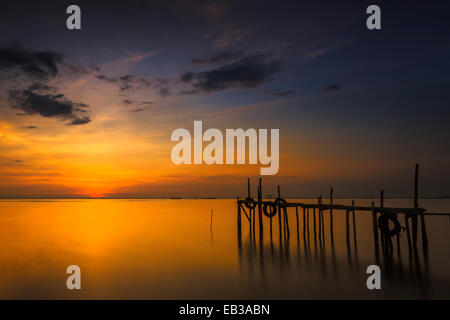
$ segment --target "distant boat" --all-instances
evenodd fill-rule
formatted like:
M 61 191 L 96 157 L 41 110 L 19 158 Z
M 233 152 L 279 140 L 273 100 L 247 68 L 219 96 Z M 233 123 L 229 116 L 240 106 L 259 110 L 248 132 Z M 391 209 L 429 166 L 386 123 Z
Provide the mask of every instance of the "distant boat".
M 176 200 L 183 199 L 180 197 L 172 197 L 168 199 Z

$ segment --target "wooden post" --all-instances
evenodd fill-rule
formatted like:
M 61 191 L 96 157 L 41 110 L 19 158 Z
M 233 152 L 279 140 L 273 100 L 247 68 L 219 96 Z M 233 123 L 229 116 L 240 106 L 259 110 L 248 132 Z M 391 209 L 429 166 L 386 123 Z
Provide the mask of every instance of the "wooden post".
M 333 187 L 331 187 L 330 190 L 330 234 L 332 242 L 332 244 L 334 239 L 333 228 Z
M 296 212 L 296 216 L 297 228 L 297 241 L 299 241 L 299 225 L 298 210 L 298 206 L 295 207 Z
M 356 245 L 356 232 L 355 215 L 355 202 L 356 201 L 352 200 L 352 213 L 353 227 L 354 241 L 355 247 Z
M 316 208 L 313 208 L 313 218 L 314 234 L 314 239 L 316 243 Z
M 276 214 L 278 214 L 279 226 L 279 232 L 281 238 L 282 228 L 282 218 L 281 207 L 279 206 L 277 206 L 278 213 Z
M 419 164 L 416 164 L 415 167 L 415 173 L 414 190 L 414 208 L 417 209 L 418 207 L 418 180 L 419 168 Z
M 250 178 L 248 178 L 248 197 L 250 198 L 251 197 L 250 184 Z
M 319 227 L 319 239 L 321 242 L 322 238 L 322 222 L 321 213 L 320 202 L 320 198 L 319 196 L 318 201 L 319 208 L 318 211 Z
M 259 178 L 258 195 L 258 211 L 259 219 L 260 235 L 264 234 L 263 233 L 263 226 L 262 207 L 262 182 L 261 178 Z
M 239 201 L 239 197 L 237 197 L 237 204 L 238 208 L 237 213 L 237 219 L 238 231 L 240 234 L 241 228 L 241 206 Z
M 380 194 L 380 207 L 384 207 L 384 191 L 385 190 L 381 189 Z
M 237 234 L 238 238 L 238 244 L 239 254 L 241 254 L 242 239 L 241 238 L 241 206 L 239 201 L 239 197 L 237 197 L 237 204 L 238 208 L 237 213 L 237 224 L 238 230 Z
M 383 212 L 384 202 L 384 191 L 382 188 L 380 191 L 380 207 L 381 209 L 380 214 L 383 215 L 384 211 Z M 380 229 L 382 244 L 382 248 L 385 248 L 386 246 L 386 234 L 385 236 L 384 231 Z
M 287 207 L 283 207 L 284 217 L 287 233 L 287 237 L 291 236 L 290 235 L 289 222 L 287 212 Z
M 372 204 L 372 209 L 373 207 L 372 214 L 373 231 L 375 243 L 378 244 L 379 240 L 378 238 L 377 221 L 377 213 L 375 209 L 375 205 L 373 201 Z
M 301 208 L 303 209 L 303 235 L 305 238 L 306 234 L 306 216 L 305 207 Z
M 333 231 L 333 187 L 331 187 L 330 190 L 330 227 L 332 233 Z
M 310 236 L 309 229 L 309 208 L 306 208 L 307 218 L 307 222 L 306 227 L 307 225 L 307 229 L 308 241 L 309 239 L 309 234 Z
M 418 176 L 419 166 L 417 163 L 415 166 L 415 171 L 414 192 L 414 208 L 417 210 L 413 213 L 415 214 L 412 216 L 412 229 L 413 243 L 413 247 L 416 248 L 417 246 L 417 237 L 418 217 L 418 210 L 417 212 L 418 206 Z
M 428 242 L 426 228 L 424 215 L 422 210 L 420 214 L 421 219 L 421 223 L 422 239 L 423 248 L 426 250 L 428 247 Z M 415 209 L 419 209 L 418 198 L 418 188 L 419 168 L 419 164 L 416 164 L 415 169 L 415 177 L 414 198 L 414 205 Z
M 407 234 L 408 245 L 409 251 L 410 256 L 412 251 L 411 247 L 411 243 L 410 230 L 409 225 L 408 216 L 409 215 L 405 214 L 405 219 L 404 217 L 405 223 Z
M 347 245 L 351 244 L 350 243 L 349 236 L 350 231 L 349 228 L 349 210 L 346 210 L 346 237 Z
M 324 224 L 323 209 L 319 210 L 321 211 L 321 220 L 322 226 L 321 224 L 322 232 L 322 240 L 324 244 L 325 240 L 325 229 Z M 322 199 L 322 195 L 320 195 L 319 198 L 319 200 L 321 208 L 322 208 L 323 201 Z

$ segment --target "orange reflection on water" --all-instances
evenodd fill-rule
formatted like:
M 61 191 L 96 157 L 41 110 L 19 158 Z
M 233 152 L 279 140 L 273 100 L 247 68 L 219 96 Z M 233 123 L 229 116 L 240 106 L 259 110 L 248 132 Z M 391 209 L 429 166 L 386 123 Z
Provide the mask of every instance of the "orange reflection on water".
M 118 299 L 122 298 L 143 299 L 273 298 L 406 297 L 450 297 L 449 227 L 440 218 L 428 220 L 430 246 L 429 269 L 419 282 L 410 276 L 415 272 L 408 263 L 407 249 L 403 247 L 401 260 L 394 262 L 396 266 L 402 261 L 407 282 L 398 282 L 398 274 L 384 282 L 384 289 L 392 288 L 392 292 L 370 293 L 365 287 L 365 267 L 375 262 L 369 215 L 357 215 L 357 233 L 358 247 L 349 252 L 346 246 L 344 215 L 336 215 L 333 248 L 327 233 L 325 249 L 318 250 L 314 239 L 312 216 L 309 223 L 310 235 L 306 240 L 303 236 L 301 218 L 299 238 L 297 234 L 295 211 L 289 211 L 291 237 L 286 241 L 279 242 L 277 218 L 273 222 L 273 242 L 270 242 L 268 219 L 266 218 L 263 238 L 253 237 L 244 219 L 240 248 L 237 233 L 235 200 L 121 200 L 91 199 L 87 200 L 0 200 L 0 298 L 7 298 Z M 66 287 L 66 267 L 73 264 L 80 265 L 82 274 L 82 291 L 69 291 Z M 430 200 L 423 206 L 443 212 L 450 207 L 448 202 Z M 405 206 L 401 199 L 394 205 Z M 326 212 L 324 225 L 329 226 Z

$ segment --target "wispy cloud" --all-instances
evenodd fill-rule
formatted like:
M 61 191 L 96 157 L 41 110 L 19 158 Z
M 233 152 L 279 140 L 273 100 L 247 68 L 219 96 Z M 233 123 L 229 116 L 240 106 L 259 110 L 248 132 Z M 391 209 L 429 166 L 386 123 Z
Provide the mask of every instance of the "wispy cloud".
M 198 65 L 217 64 L 225 62 L 232 60 L 235 60 L 243 56 L 243 52 L 241 51 L 225 51 L 217 53 L 216 53 L 208 57 L 202 58 L 195 58 L 191 59 L 190 64 L 195 66 Z

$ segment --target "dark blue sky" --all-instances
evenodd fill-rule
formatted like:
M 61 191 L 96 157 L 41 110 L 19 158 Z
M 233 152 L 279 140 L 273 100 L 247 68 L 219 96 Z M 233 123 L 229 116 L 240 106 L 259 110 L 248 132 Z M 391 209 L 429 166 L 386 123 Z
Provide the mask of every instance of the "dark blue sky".
M 134 120 L 137 128 L 146 119 L 166 119 L 153 124 L 168 132 L 178 125 L 191 125 L 193 120 L 207 115 L 211 127 L 280 127 L 282 134 L 282 146 L 293 155 L 300 156 L 307 151 L 291 147 L 296 140 L 318 148 L 308 150 L 308 161 L 327 158 L 332 163 L 355 163 L 358 172 L 369 172 L 379 165 L 382 169 L 366 176 L 380 184 L 390 184 L 399 195 L 410 192 L 396 183 L 417 161 L 425 165 L 427 176 L 425 183 L 426 195 L 450 194 L 450 144 L 449 113 L 450 99 L 450 29 L 448 1 L 316 1 L 312 4 L 298 1 L 76 1 L 82 11 L 82 30 L 70 31 L 65 28 L 65 9 L 72 1 L 2 1 L 0 5 L 0 48 L 25 51 L 28 57 L 35 57 L 32 53 L 50 51 L 63 55 L 58 63 L 77 68 L 103 82 L 118 86 L 120 99 L 131 102 L 145 98 L 133 90 L 149 89 L 166 109 Z M 371 4 L 380 5 L 382 14 L 382 30 L 369 31 L 366 27 L 366 7 Z M 96 111 L 91 101 L 80 101 L 90 106 L 92 113 L 87 119 L 71 112 L 61 117 L 81 124 L 96 123 Z M 271 105 L 253 113 L 246 112 L 231 118 L 215 117 L 241 106 Z M 334 180 L 348 186 L 353 180 L 337 173 L 351 171 L 351 165 L 341 169 L 337 164 Z M 5 105 L 12 81 L 8 74 L 0 82 Z M 297 181 L 308 182 L 288 170 L 282 177 L 295 188 Z M 0 68 L 7 69 L 11 64 L 6 56 L 0 54 Z M 66 69 L 66 79 L 71 77 L 74 69 Z M 4 121 L 17 122 L 4 113 Z M 175 115 L 173 121 L 167 119 L 167 114 Z M 40 110 L 32 109 L 33 114 L 41 114 Z M 142 104 L 133 111 L 143 111 Z

